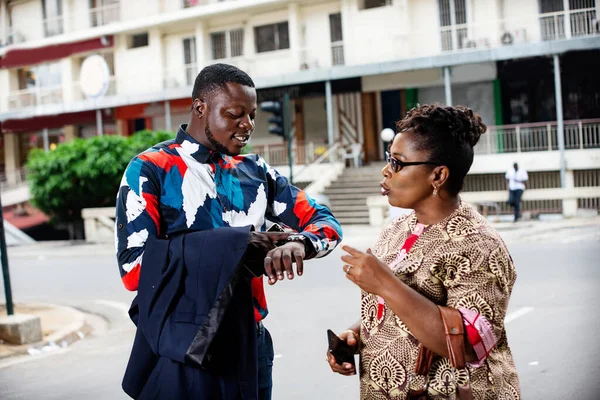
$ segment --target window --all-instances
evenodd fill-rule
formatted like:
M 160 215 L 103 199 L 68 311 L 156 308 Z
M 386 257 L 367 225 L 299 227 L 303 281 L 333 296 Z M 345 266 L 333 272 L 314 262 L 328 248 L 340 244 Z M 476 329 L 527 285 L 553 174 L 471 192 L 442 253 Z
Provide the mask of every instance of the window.
M 184 55 L 184 65 L 187 85 L 192 85 L 194 82 L 197 69 L 196 62 L 197 62 L 196 53 L 196 42 L 194 37 L 183 39 Z
M 392 0 L 361 0 L 359 4 L 359 9 L 368 9 L 382 7 L 392 5 Z
M 45 64 L 41 64 L 29 67 L 21 68 L 17 70 L 19 89 L 21 90 L 26 89 L 50 87 L 61 85 L 61 71 L 59 63 L 49 63 Z
M 146 32 L 147 33 L 136 34 L 129 36 L 128 41 L 128 48 L 130 49 L 148 46 L 149 42 L 148 33 Z
M 211 43 L 212 57 L 214 60 L 228 58 L 243 56 L 244 36 L 244 32 L 243 28 L 239 28 L 233 30 L 211 33 Z
M 466 46 L 468 34 L 468 29 L 466 25 L 467 21 L 466 0 L 438 0 L 440 26 L 443 28 L 441 32 L 442 46 L 442 50 L 445 51 L 460 49 L 464 48 Z M 459 27 L 456 25 L 464 25 Z
M 288 21 L 280 23 L 255 27 L 254 30 L 256 45 L 256 49 L 257 53 L 267 52 L 276 50 L 289 49 L 290 45 L 289 42 Z
M 62 5 L 61 0 L 42 0 L 42 6 L 44 22 L 44 31 L 46 37 L 62 34 L 63 32 Z
M 105 25 L 110 23 L 119 21 L 120 17 L 120 9 L 119 0 L 89 0 L 89 4 L 90 12 L 91 23 L 93 27 Z
M 344 65 L 344 54 L 343 39 L 342 24 L 341 13 L 335 14 L 329 14 L 330 30 L 330 36 L 332 47 L 332 65 Z

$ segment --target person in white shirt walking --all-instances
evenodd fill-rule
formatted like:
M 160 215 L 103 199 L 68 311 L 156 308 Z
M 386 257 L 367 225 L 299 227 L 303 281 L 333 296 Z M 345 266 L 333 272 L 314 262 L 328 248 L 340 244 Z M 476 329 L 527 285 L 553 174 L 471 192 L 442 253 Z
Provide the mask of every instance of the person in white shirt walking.
M 527 171 L 519 167 L 517 163 L 514 163 L 512 168 L 507 171 L 505 175 L 509 191 L 509 197 L 508 204 L 514 207 L 514 222 L 517 222 L 521 218 L 520 207 L 521 198 L 526 187 L 526 183 L 528 180 L 528 176 Z

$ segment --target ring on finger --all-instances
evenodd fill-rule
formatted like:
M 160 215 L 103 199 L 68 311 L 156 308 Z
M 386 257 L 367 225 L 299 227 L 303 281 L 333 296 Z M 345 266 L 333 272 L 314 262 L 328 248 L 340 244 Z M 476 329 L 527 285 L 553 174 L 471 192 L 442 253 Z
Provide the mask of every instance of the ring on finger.
M 345 273 L 348 274 L 350 273 L 351 268 L 353 268 L 353 266 L 351 265 L 347 265 L 346 268 Z

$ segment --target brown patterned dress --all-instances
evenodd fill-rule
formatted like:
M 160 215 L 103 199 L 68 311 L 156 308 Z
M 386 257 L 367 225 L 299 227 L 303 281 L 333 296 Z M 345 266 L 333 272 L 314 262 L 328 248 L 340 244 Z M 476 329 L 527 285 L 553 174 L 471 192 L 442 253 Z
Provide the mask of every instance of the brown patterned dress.
M 498 399 L 507 400 L 520 399 L 519 383 L 511 352 L 507 344 L 504 320 L 516 275 L 513 263 L 506 246 L 498 234 L 472 206 L 462 202 L 458 209 L 443 221 L 427 227 L 414 244 L 404 259 L 396 267 L 396 276 L 408 285 L 439 305 L 473 310 L 483 316 L 492 324 L 498 343 L 479 367 L 469 366 L 466 370 L 454 371 L 447 359 L 440 357 L 435 359 L 428 378 L 428 392 L 431 399 L 455 399 L 455 379 L 462 380 L 470 378 L 475 399 Z M 377 318 L 378 296 L 363 292 L 361 306 L 361 334 L 360 367 L 361 399 L 406 399 L 409 388 L 420 389 L 425 385 L 424 379 L 413 375 L 419 344 L 400 318 L 386 305 L 381 319 Z M 384 229 L 374 249 L 374 254 L 388 266 L 392 263 L 417 222 L 414 212 L 397 219 Z

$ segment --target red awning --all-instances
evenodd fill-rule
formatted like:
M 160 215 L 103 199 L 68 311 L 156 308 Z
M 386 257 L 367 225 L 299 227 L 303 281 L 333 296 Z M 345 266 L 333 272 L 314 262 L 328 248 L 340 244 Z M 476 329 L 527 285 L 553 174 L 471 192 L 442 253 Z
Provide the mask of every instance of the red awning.
M 75 113 L 67 113 L 56 115 L 42 116 L 24 119 L 15 119 L 3 121 L 1 125 L 1 129 L 2 133 L 13 133 L 27 131 L 37 131 L 46 128 L 50 129 L 61 128 L 66 125 L 71 125 L 96 124 L 96 112 L 92 110 Z M 102 112 L 102 117 L 103 121 L 111 122 L 114 118 L 111 112 L 108 116 L 106 112 Z
M 104 37 L 75 42 L 53 45 L 35 48 L 19 48 L 8 50 L 0 60 L 0 68 L 12 68 L 22 66 L 39 64 L 40 63 L 65 58 L 73 54 L 81 53 L 114 46 L 113 45 L 113 36 L 104 36 Z

